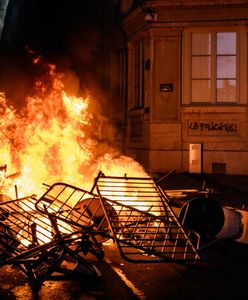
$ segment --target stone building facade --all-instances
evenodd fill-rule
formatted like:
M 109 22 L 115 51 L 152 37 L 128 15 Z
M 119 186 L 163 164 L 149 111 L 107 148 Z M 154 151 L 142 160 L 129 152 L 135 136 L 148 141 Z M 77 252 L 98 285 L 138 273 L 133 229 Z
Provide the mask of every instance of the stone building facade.
M 119 1 L 122 20 L 121 24 L 122 40 L 115 43 L 115 52 L 112 56 L 112 68 L 113 86 L 120 99 L 116 113 L 125 125 L 125 144 L 127 153 L 137 159 L 149 172 L 165 172 L 174 168 L 178 172 L 193 172 L 239 174 L 248 174 L 248 130 L 247 79 L 248 64 L 247 59 L 248 1 L 236 0 L 161 0 L 139 1 Z

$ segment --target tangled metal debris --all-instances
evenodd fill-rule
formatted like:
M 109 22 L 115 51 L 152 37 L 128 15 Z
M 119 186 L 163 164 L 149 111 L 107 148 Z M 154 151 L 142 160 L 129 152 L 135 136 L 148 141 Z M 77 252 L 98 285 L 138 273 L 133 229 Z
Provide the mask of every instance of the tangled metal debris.
M 33 289 L 39 289 L 43 282 L 55 272 L 64 275 L 78 273 L 97 278 L 101 276 L 100 272 L 86 257 L 91 254 L 100 259 L 104 258 L 104 251 L 101 243 L 111 238 L 116 243 L 123 259 L 132 262 L 170 262 L 187 263 L 198 262 L 206 259 L 200 248 L 200 235 L 195 230 L 191 230 L 181 224 L 185 221 L 179 219 L 173 210 L 168 196 L 152 178 L 120 177 L 106 176 L 100 171 L 90 192 L 65 183 L 54 183 L 38 200 L 34 197 L 28 197 L 11 200 L 0 203 L 0 266 L 9 265 L 18 267 L 27 277 Z

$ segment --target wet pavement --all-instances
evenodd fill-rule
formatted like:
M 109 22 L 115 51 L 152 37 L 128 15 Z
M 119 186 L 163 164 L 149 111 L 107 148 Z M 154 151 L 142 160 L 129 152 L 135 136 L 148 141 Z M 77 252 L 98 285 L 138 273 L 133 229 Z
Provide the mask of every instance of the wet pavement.
M 195 265 L 183 265 L 172 263 L 135 264 L 126 262 L 120 259 L 118 252 L 112 249 L 107 251 L 105 259 L 94 263 L 100 270 L 102 274 L 102 278 L 94 281 L 83 277 L 57 280 L 48 280 L 43 283 L 40 291 L 36 295 L 32 290 L 21 273 L 13 268 L 7 267 L 1 268 L 0 285 L 0 292 L 2 299 L 17 299 L 21 300 L 34 299 L 39 299 L 43 300 L 50 299 L 122 299 L 168 299 L 172 300 L 187 299 L 195 300 L 228 299 L 244 299 L 247 295 L 247 277 L 248 259 L 247 257 L 248 249 L 247 245 L 241 245 L 228 241 L 224 241 L 208 250 L 210 261 Z
M 26 278 L 19 270 L 9 266 L 1 267 L 0 272 L 0 295 L 2 299 L 17 299 L 21 300 L 36 299 L 44 300 L 51 299 L 69 300 L 74 299 L 163 299 L 177 300 L 186 299 L 196 300 L 233 299 L 242 299 L 247 297 L 247 278 L 246 274 L 248 270 L 248 245 L 229 240 L 222 240 L 205 249 L 208 261 L 195 264 L 185 265 L 173 263 L 128 263 L 121 258 L 118 250 L 114 244 L 110 243 L 104 246 L 106 255 L 102 261 L 90 256 L 90 261 L 99 269 L 102 275 L 99 280 L 92 280 L 82 275 L 74 278 L 56 278 L 44 282 L 40 290 L 35 294 L 31 289 Z M 222 204 L 240 208 L 248 204 L 248 177 L 244 176 L 207 175 L 185 174 L 171 174 L 160 183 L 162 187 L 169 190 L 178 189 L 199 189 L 203 186 L 212 190 L 211 196 Z M 179 205 L 184 202 L 185 198 L 178 201 Z

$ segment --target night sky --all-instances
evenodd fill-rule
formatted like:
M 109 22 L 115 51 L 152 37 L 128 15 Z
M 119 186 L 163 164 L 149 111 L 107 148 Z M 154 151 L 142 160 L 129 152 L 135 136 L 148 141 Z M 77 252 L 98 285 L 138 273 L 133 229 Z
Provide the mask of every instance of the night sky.
M 4 25 L 0 45 L 0 91 L 4 90 L 9 98 L 19 102 L 20 95 L 28 94 L 31 80 L 36 74 L 26 51 L 27 47 L 43 57 L 49 62 L 54 63 L 59 67 L 64 68 L 69 68 L 75 72 L 83 84 L 88 84 L 87 80 L 92 82 L 92 78 L 97 79 L 95 75 L 96 71 L 100 66 L 96 65 L 97 57 L 104 55 L 104 50 L 102 47 L 102 42 L 104 38 L 111 30 L 113 24 L 115 13 L 114 5 L 117 1 L 111 0 L 9 0 L 9 3 Z
M 91 28 L 103 30 L 112 22 L 113 14 L 113 1 L 109 0 L 91 0 L 89 1 L 75 0 L 9 0 L 9 4 L 2 37 L 2 43 L 9 46 L 13 46 L 13 48 L 20 48 L 26 45 L 39 48 L 43 51 L 64 51 L 70 44 L 70 40 L 72 36 L 77 36 L 78 40 L 87 39 Z

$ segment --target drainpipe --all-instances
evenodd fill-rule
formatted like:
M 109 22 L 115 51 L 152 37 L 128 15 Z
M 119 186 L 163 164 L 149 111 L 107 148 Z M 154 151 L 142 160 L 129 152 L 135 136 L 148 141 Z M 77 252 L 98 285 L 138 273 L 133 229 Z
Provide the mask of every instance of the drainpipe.
M 128 41 L 125 30 L 124 29 L 122 25 L 122 21 L 126 14 L 128 9 L 129 12 L 130 8 L 130 7 L 124 12 L 123 13 L 123 8 L 121 2 L 122 1 L 116 1 L 116 9 L 118 26 L 122 35 L 124 43 L 124 60 L 125 64 L 124 68 L 125 76 L 125 85 L 123 86 L 124 90 L 124 96 L 123 94 L 124 100 L 124 128 L 125 126 L 124 134 L 123 139 L 124 137 L 124 149 L 126 153 L 127 145 L 127 141 L 128 133 L 127 135 L 128 117 Z M 130 1 L 129 6 L 131 3 Z
M 128 132 L 128 70 L 129 66 L 128 61 L 128 41 L 126 33 L 122 26 L 122 19 L 119 26 L 124 40 L 124 45 L 125 65 L 125 86 L 124 91 L 125 89 L 124 100 L 124 108 L 125 114 L 124 119 L 125 125 L 124 123 L 125 129 L 125 134 L 124 138 L 125 142 L 125 152 L 127 148 Z M 130 1 L 129 5 L 126 9 L 124 16 L 125 17 L 133 8 L 137 8 L 139 5 L 143 10 L 142 2 L 145 2 L 140 0 L 138 1 L 136 1 L 137 3 L 134 1 Z M 119 5 L 119 13 L 121 13 L 121 8 Z
M 2 33 L 3 29 L 6 15 L 8 5 L 9 1 L 10 0 L 2 0 L 0 4 L 0 39 L 1 41 Z
M 126 34 L 121 24 L 120 28 L 123 36 L 124 42 L 124 46 L 125 70 L 125 77 L 124 96 L 124 119 L 125 133 L 124 137 L 125 145 L 125 153 L 127 149 L 128 129 L 128 42 Z

